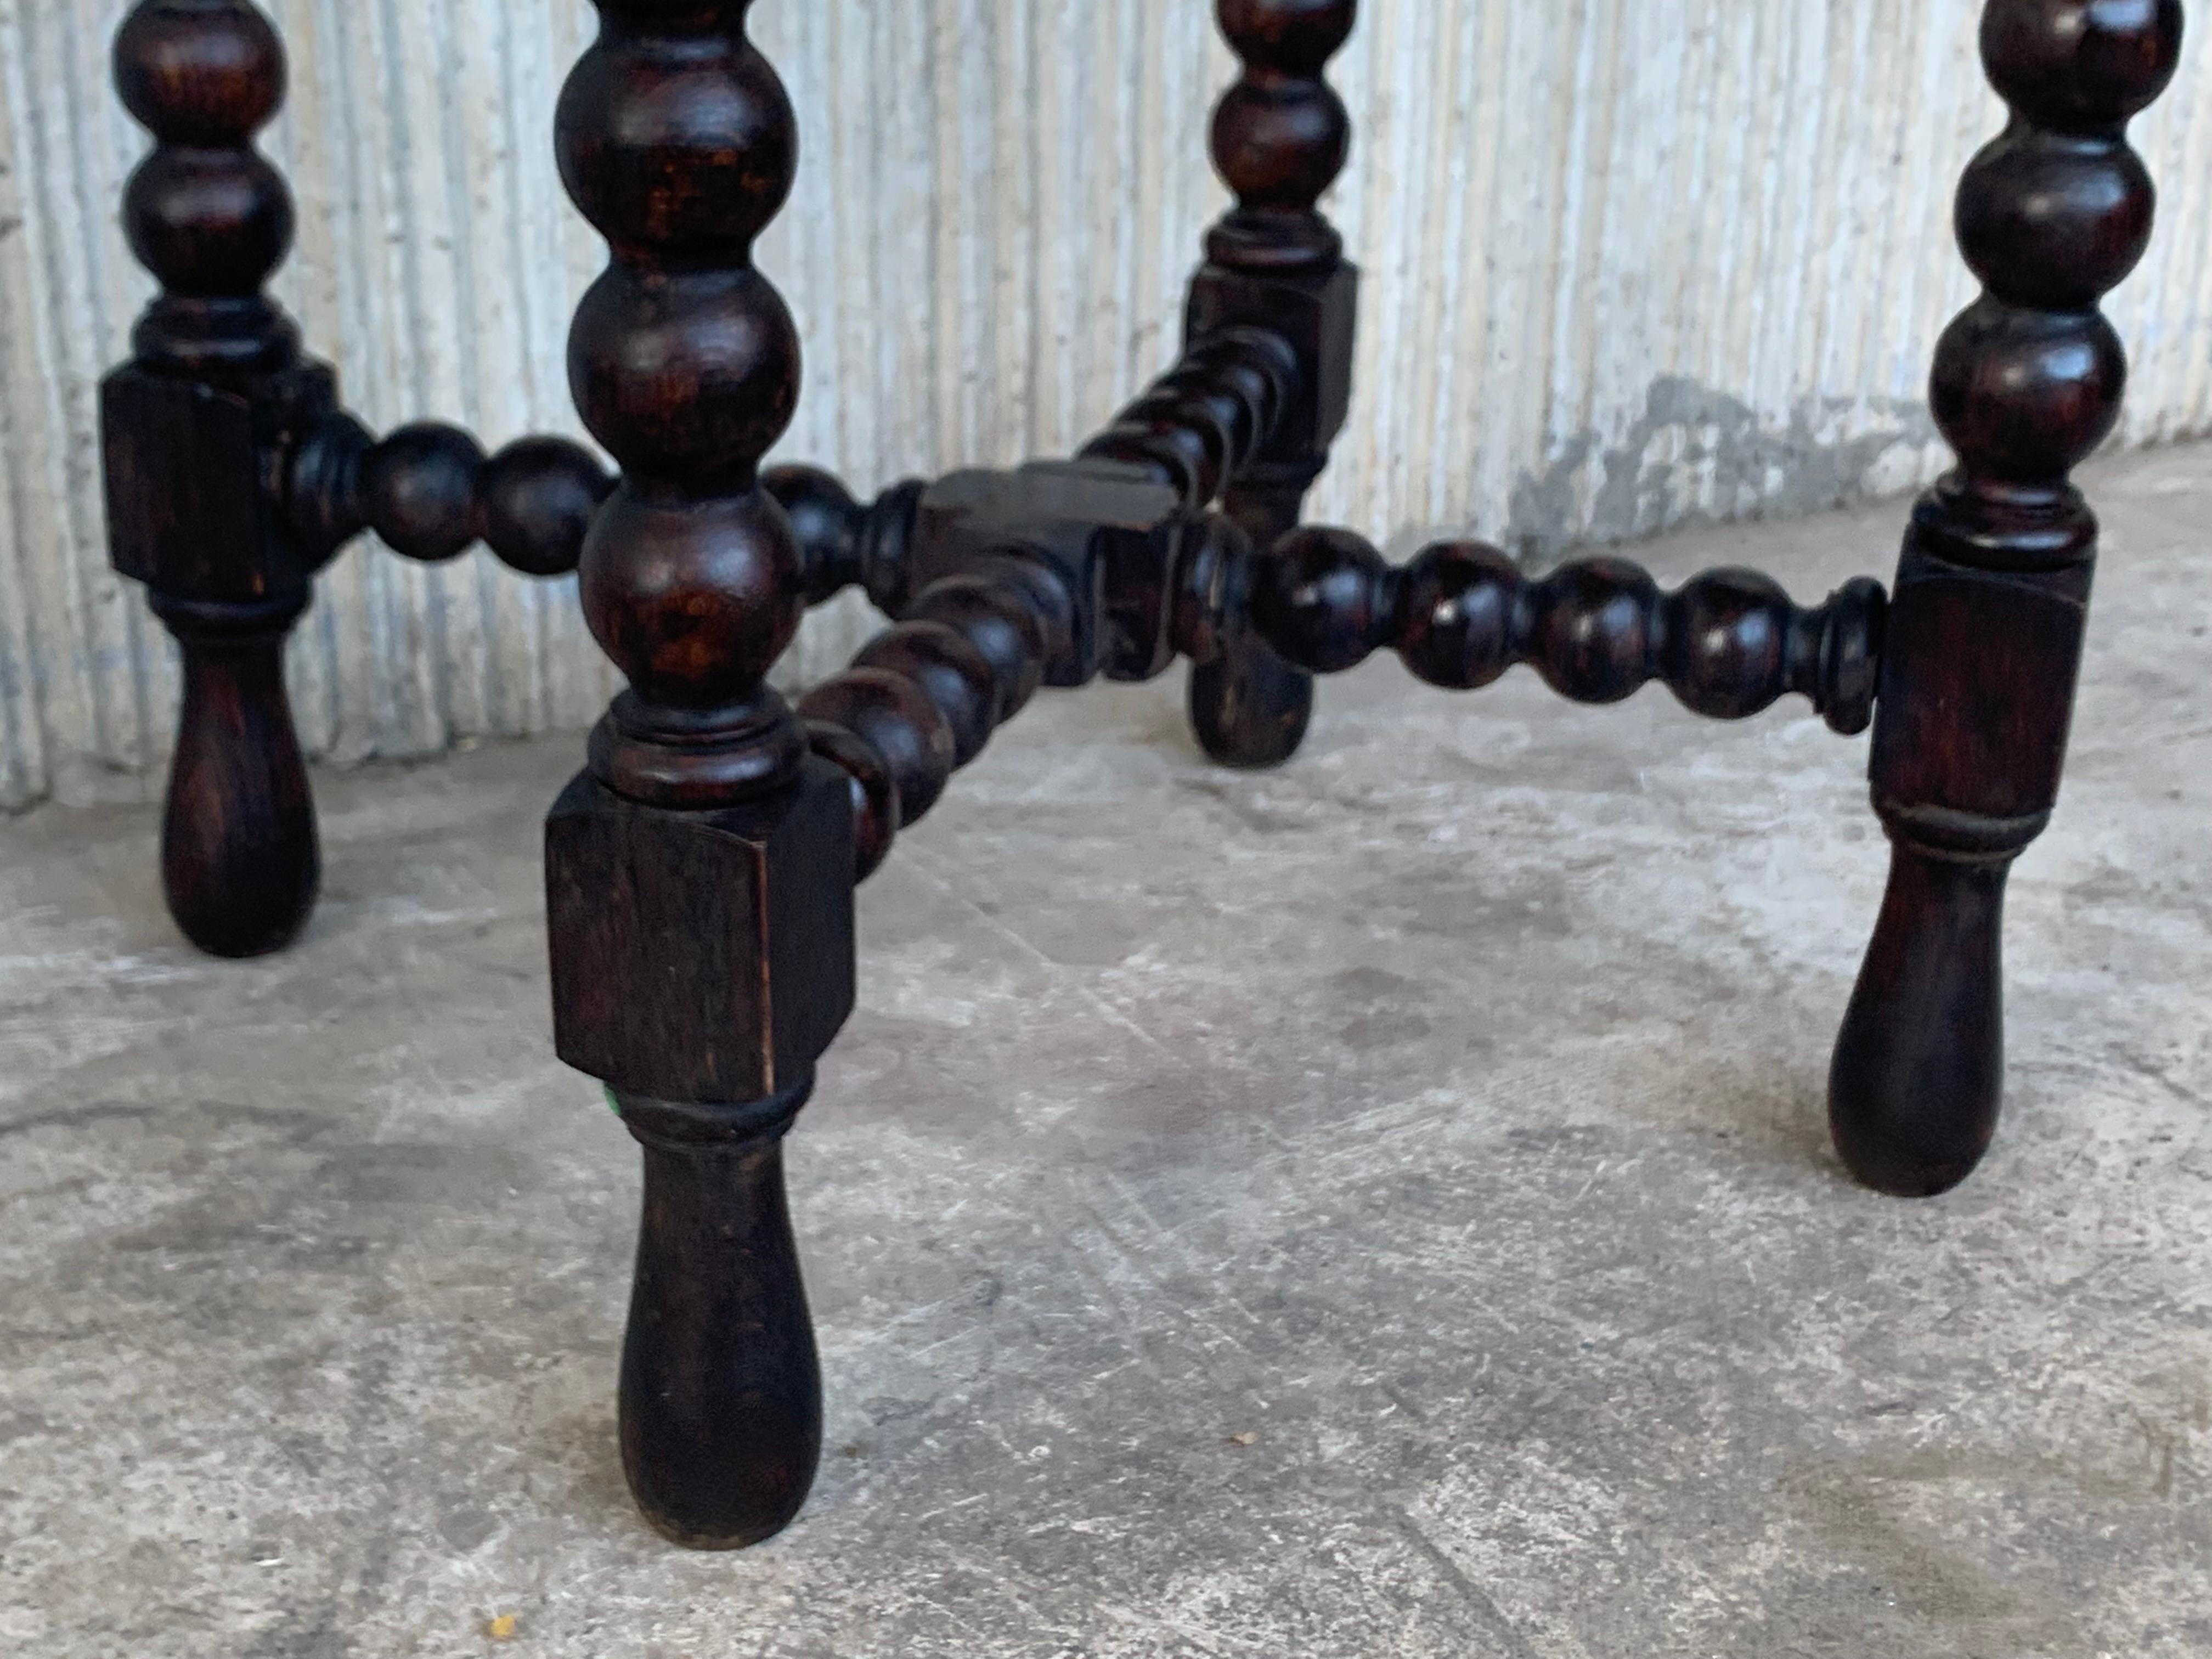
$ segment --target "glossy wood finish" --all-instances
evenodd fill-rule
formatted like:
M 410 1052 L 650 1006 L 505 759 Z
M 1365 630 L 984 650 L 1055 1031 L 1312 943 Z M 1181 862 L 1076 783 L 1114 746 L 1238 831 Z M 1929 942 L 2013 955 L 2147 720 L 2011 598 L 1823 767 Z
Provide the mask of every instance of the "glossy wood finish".
M 1838 732 L 1863 732 L 1872 714 L 1886 605 L 1879 583 L 1857 578 L 1817 610 L 1801 610 L 1770 577 L 1739 568 L 1705 572 L 1669 595 L 1636 564 L 1611 556 L 1572 562 L 1539 579 L 1527 577 L 1500 550 L 1476 542 L 1433 544 L 1403 568 L 1391 568 L 1371 544 L 1347 531 L 1314 527 L 1291 532 L 1258 562 L 1249 599 L 1253 626 L 1285 659 L 1314 674 L 1345 672 L 1381 648 L 1395 648 L 1409 669 L 1429 684 L 1456 690 L 1484 688 L 1518 663 L 1533 666 L 1556 691 L 1579 702 L 1620 702 L 1652 680 L 1662 681 L 1687 708 L 1717 719 L 1745 719 L 1791 692 L 1806 696 Z
M 263 289 L 291 246 L 294 210 L 284 182 L 252 143 L 283 100 L 286 68 L 281 44 L 266 17 L 246 0 L 143 0 L 119 29 L 113 57 L 122 100 L 155 142 L 126 187 L 123 223 L 133 252 L 161 286 L 134 330 L 135 360 L 103 385 L 102 416 L 112 554 L 118 570 L 144 583 L 184 655 L 184 696 L 164 817 L 163 888 L 178 925 L 201 948 L 222 956 L 251 957 L 283 947 L 306 923 L 319 881 L 314 809 L 283 680 L 283 641 L 307 604 L 316 557 L 270 509 L 265 486 L 267 456 L 327 412 L 334 394 L 326 372 L 301 358 L 297 330 Z
M 1228 328 L 1192 342 L 1176 365 L 1149 387 L 1079 452 L 1079 459 L 1116 461 L 1142 469 L 1176 489 L 1185 507 L 1204 509 L 1261 457 L 1304 390 L 1296 351 L 1288 340 L 1265 327 Z
M 1056 606 L 1050 597 L 1060 579 L 1037 562 L 1004 556 L 993 564 L 933 583 L 906 610 L 906 619 L 865 647 L 850 670 L 814 689 L 799 704 L 815 753 L 846 771 L 856 818 L 854 879 L 864 880 L 882 865 L 900 830 L 918 822 L 938 802 L 954 771 L 978 757 L 997 727 L 1021 710 L 1042 680 Z
M 806 731 L 764 676 L 794 635 L 806 603 L 807 572 L 787 515 L 761 483 L 758 459 L 785 429 L 799 393 L 799 343 L 785 304 L 750 258 L 753 242 L 785 202 L 795 171 L 796 124 L 776 74 L 744 35 L 749 0 L 598 0 L 602 29 L 567 82 L 556 121 L 557 156 L 570 196 L 609 244 L 610 264 L 580 303 L 569 339 L 570 380 L 585 422 L 623 471 L 584 539 L 579 579 L 588 625 L 630 684 L 592 736 L 589 763 L 548 818 L 547 864 L 556 1044 L 563 1059 L 606 1082 L 646 1152 L 647 1192 L 621 1389 L 622 1446 L 631 1488 L 648 1521 L 668 1538 L 693 1547 L 738 1548 L 774 1534 L 799 1510 L 819 1456 L 820 1388 L 776 1147 L 854 999 L 854 796 L 845 772 L 811 756 Z M 406 514 L 435 551 L 466 529 L 470 452 L 441 436 L 410 463 L 439 504 Z
M 526 576 L 563 576 L 577 569 L 589 526 L 615 484 L 590 452 L 568 440 L 534 435 L 510 444 L 489 459 L 471 434 L 441 422 L 417 422 L 400 428 L 378 442 L 349 416 L 327 422 L 292 458 L 288 496 L 290 512 L 302 535 L 334 549 L 367 528 L 403 557 L 429 564 L 456 559 L 481 540 L 505 565 Z
M 908 543 L 923 484 L 918 480 L 902 481 L 863 507 L 833 476 L 811 466 L 787 465 L 765 471 L 762 483 L 784 509 L 800 550 L 803 586 L 809 605 L 821 604 L 848 587 L 860 586 L 878 609 L 896 615 L 908 599 Z
M 204 605 L 157 599 L 155 609 L 181 646 L 185 681 L 183 705 L 165 800 L 161 857 L 163 889 L 171 914 L 189 939 L 212 955 L 243 958 L 270 953 L 290 943 L 307 918 L 319 884 L 319 854 L 307 776 L 283 684 L 283 646 L 300 605 L 289 598 L 258 613 L 241 605 Z
M 1998 1118 L 2003 1074 L 2001 950 L 2002 896 L 2011 863 L 2045 825 L 2058 793 L 2095 553 L 2097 521 L 2067 476 L 2112 430 L 2125 380 L 2124 354 L 2095 301 L 2131 271 L 2148 240 L 2154 197 L 2148 174 L 2125 140 L 2125 123 L 2154 100 L 2174 73 L 2183 27 L 2180 0 L 1990 0 L 1982 25 L 1982 58 L 2013 119 L 1966 170 L 1956 212 L 1961 249 L 1986 289 L 1942 337 L 1932 375 L 1931 404 L 1960 467 L 1918 503 L 1904 550 L 1889 624 L 1872 763 L 1873 799 L 1894 847 L 1890 884 L 1831 1067 L 1831 1120 L 1839 1152 L 1862 1182 L 1899 1196 L 1937 1194 L 1965 1179 L 1987 1151 Z
M 349 538 L 371 526 L 408 557 L 449 559 L 481 538 L 517 570 L 548 576 L 574 569 L 588 522 L 611 485 L 589 453 L 559 439 L 526 439 L 487 461 L 473 439 L 447 426 L 409 426 L 378 444 L 340 407 L 330 368 L 301 355 L 296 328 L 263 290 L 290 246 L 294 210 L 285 183 L 252 143 L 282 104 L 287 66 L 274 27 L 248 0 L 144 0 L 118 31 L 113 64 L 122 99 L 156 141 L 128 185 L 123 221 L 131 247 L 162 285 L 133 332 L 137 357 L 103 386 L 103 434 L 112 559 L 120 572 L 143 581 L 184 656 L 184 693 L 164 818 L 162 879 L 173 915 L 197 945 L 222 956 L 252 956 L 279 949 L 295 936 L 313 906 L 320 868 L 312 796 L 283 684 L 283 641 L 310 602 L 314 575 Z
M 805 1087 L 769 1102 L 736 1130 L 633 1096 L 620 1102 L 627 1121 L 644 1150 L 643 1198 L 629 1337 L 623 1348 L 620 1381 L 622 1450 L 625 1468 L 653 1494 L 654 1524 L 674 1541 L 692 1548 L 721 1549 L 778 1531 L 800 1511 L 811 1485 L 821 1447 L 821 1377 L 814 1335 L 797 1256 L 784 1180 L 781 1140 L 808 1092 Z M 728 1457 L 733 1425 L 741 1425 L 745 1455 L 736 1470 Z M 690 1447 L 705 1455 L 671 1455 Z
M 1216 110 L 1211 137 L 1214 163 L 1237 204 L 1206 239 L 1207 262 L 1194 283 L 1186 333 L 1194 348 L 1224 331 L 1259 326 L 1288 341 L 1297 361 L 1299 391 L 1267 442 L 1226 482 L 1225 510 L 1262 550 L 1294 526 L 1348 409 L 1358 273 L 1342 257 L 1342 240 L 1316 205 L 1344 168 L 1352 131 L 1348 113 L 1323 75 L 1356 24 L 1357 0 L 1218 0 L 1218 21 L 1243 70 Z M 1205 751 L 1221 763 L 1249 769 L 1280 764 L 1296 753 L 1311 719 L 1313 682 L 1241 629 L 1224 635 L 1213 655 L 1193 665 L 1188 698 L 1194 729 Z
M 126 184 L 123 226 L 133 252 L 162 286 L 133 335 L 142 361 L 233 384 L 250 384 L 250 375 L 282 372 L 297 362 L 298 330 L 262 289 L 291 248 L 295 218 L 289 187 L 252 142 L 282 107 L 288 69 L 280 40 L 266 16 L 248 0 L 142 0 L 122 25 L 114 46 L 113 66 L 121 100 L 156 143 Z

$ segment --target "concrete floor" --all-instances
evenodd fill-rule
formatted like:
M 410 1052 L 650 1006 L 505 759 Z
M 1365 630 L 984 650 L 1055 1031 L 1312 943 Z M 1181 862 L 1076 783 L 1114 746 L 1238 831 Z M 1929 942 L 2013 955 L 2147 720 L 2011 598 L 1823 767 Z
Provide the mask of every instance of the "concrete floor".
M 2014 888 L 2011 1099 L 1998 1150 L 1965 1191 L 1917 1206 L 1856 1191 L 1826 1151 L 1820 1097 L 1829 1042 L 1878 899 L 1884 850 L 1863 799 L 1863 753 L 1794 706 L 1735 728 L 1698 723 L 1656 690 L 1610 712 L 1564 706 L 1526 675 L 1474 699 L 1424 691 L 1387 661 L 1330 687 L 1307 755 L 1275 776 L 1209 771 L 1182 736 L 1176 684 L 1050 700 L 1006 734 L 865 893 L 863 1003 L 792 1146 L 794 1197 L 829 1377 L 829 1450 L 813 1503 L 787 1536 L 742 1558 L 682 1555 L 633 1519 L 611 1428 L 637 1160 L 594 1085 L 549 1055 L 537 854 L 538 817 L 578 753 L 574 739 L 323 777 L 329 897 L 300 949 L 250 967 L 198 961 L 173 937 L 155 890 L 150 811 L 42 811 L 0 830 L 0 1651 L 21 1659 L 823 1656 L 1925 1656 L 2212 1655 L 2212 719 L 2205 712 L 2212 453 L 2199 448 L 2101 470 L 2111 540 L 2067 800 Z M 1679 538 L 1650 550 L 1662 574 L 1755 560 L 1806 595 L 1893 560 L 1899 509 Z

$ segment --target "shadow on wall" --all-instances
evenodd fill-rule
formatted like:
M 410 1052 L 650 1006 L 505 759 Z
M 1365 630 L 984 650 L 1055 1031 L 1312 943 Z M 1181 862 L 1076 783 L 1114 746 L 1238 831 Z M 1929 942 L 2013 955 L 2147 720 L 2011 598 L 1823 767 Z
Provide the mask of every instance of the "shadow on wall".
M 1686 377 L 1668 375 L 1652 382 L 1640 412 L 1616 444 L 1593 428 L 1575 434 L 1543 471 L 1523 471 L 1513 487 L 1502 545 L 1524 565 L 1542 566 L 1577 546 L 1613 544 L 1697 526 L 1748 519 L 1794 517 L 1910 489 L 1922 457 L 1941 439 L 1924 403 L 1887 400 L 1807 398 L 1794 405 L 1787 428 L 1777 429 L 1742 400 Z M 1839 429 L 1870 425 L 1875 428 L 1838 438 Z

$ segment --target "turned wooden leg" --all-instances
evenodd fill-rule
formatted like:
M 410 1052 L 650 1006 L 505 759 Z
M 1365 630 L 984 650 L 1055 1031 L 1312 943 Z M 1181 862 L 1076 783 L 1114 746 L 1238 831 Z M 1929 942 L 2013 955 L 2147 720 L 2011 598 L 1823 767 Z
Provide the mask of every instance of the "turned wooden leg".
M 1900 1196 L 1933 1195 L 1955 1186 L 1974 1170 L 1991 1142 L 1998 1118 L 2003 1064 L 2001 934 L 2008 861 L 1926 853 L 1903 842 L 1894 851 L 1888 887 L 1858 984 L 1846 1013 L 1831 1072 L 1832 1121 L 1836 1144 L 1847 1166 L 1869 1187 Z
M 855 989 L 854 810 L 847 776 L 827 761 L 806 758 L 784 785 L 720 810 L 688 810 L 633 800 L 585 772 L 554 805 L 545 835 L 556 1048 L 564 1061 L 606 1082 L 644 1155 L 646 1182 L 636 1276 L 621 1386 L 622 1445 L 634 1492 L 645 1516 L 664 1535 L 693 1548 L 741 1548 L 779 1531 L 802 1504 L 818 1454 L 821 1382 L 783 1189 L 781 1142 L 811 1091 L 813 1066 L 851 1011 Z M 594 761 L 623 736 L 603 727 Z
M 1831 1068 L 1831 1118 L 1839 1153 L 1862 1182 L 1898 1196 L 1932 1195 L 1962 1182 L 1988 1148 L 1997 1119 L 2002 1087 L 2002 908 L 2008 868 L 2046 824 L 2059 788 L 2095 557 L 2097 522 L 2067 475 L 2112 428 L 2126 374 L 2121 343 L 2095 306 L 2137 263 L 2151 232 L 2154 187 L 2124 128 L 2172 78 L 2182 32 L 2179 0 L 1990 0 L 1982 26 L 1983 61 L 2014 120 L 1969 167 L 1956 213 L 1961 246 L 1985 292 L 1943 335 L 1931 380 L 1931 406 L 1960 464 L 1916 509 L 1889 613 L 1872 762 L 1874 802 L 1894 847 L 1888 893 Z
M 102 384 L 102 428 L 111 554 L 117 570 L 147 585 L 155 609 L 181 646 L 185 683 L 162 839 L 163 884 L 177 924 L 203 950 L 242 957 L 278 949 L 295 936 L 313 905 L 319 875 L 313 804 L 282 678 L 283 640 L 307 602 L 313 574 L 332 550 L 302 540 L 283 513 L 278 479 L 290 449 L 336 409 L 330 371 L 301 357 L 296 329 L 261 289 L 289 247 L 293 212 L 287 186 L 252 142 L 282 103 L 285 70 L 281 44 L 267 18 L 246 0 L 143 0 L 125 22 L 114 48 L 118 86 L 125 103 L 156 141 L 127 186 L 123 219 L 134 252 L 162 286 L 134 330 L 135 360 Z
M 610 264 L 580 304 L 570 337 L 571 380 L 584 422 L 623 467 L 622 483 L 590 522 L 579 569 L 586 620 L 629 684 L 592 736 L 588 763 L 549 816 L 546 860 L 556 1046 L 562 1060 L 608 1084 L 645 1152 L 645 1203 L 621 1395 L 623 1456 L 636 1500 L 653 1527 L 687 1547 L 741 1548 L 774 1534 L 799 1510 L 819 1456 L 821 1380 L 784 1195 L 780 1142 L 854 998 L 855 799 L 845 772 L 810 753 L 807 732 L 763 678 L 798 631 L 808 577 L 789 520 L 760 481 L 757 463 L 787 426 L 799 391 L 799 339 L 783 301 L 750 261 L 751 243 L 784 202 L 795 173 L 795 122 L 777 76 L 744 33 L 750 0 L 597 0 L 604 27 L 563 91 L 556 144 L 571 198 L 609 242 Z
M 1217 109 L 1211 136 L 1213 162 L 1237 204 L 1207 238 L 1206 259 L 1193 284 L 1187 335 L 1193 343 L 1245 325 L 1279 332 L 1297 353 L 1298 374 L 1293 402 L 1255 462 L 1230 483 L 1224 506 L 1261 554 L 1297 523 L 1304 497 L 1348 413 L 1358 272 L 1342 255 L 1342 239 L 1316 206 L 1341 172 L 1349 151 L 1351 119 L 1322 71 L 1355 27 L 1357 0 L 1218 0 L 1218 22 L 1243 70 Z M 1277 766 L 1294 755 L 1307 731 L 1315 697 L 1312 677 L 1283 661 L 1252 630 L 1231 629 L 1213 659 L 1194 665 L 1188 689 L 1190 715 L 1201 747 L 1219 763 L 1244 768 Z
M 283 678 L 285 638 L 301 606 L 298 599 L 262 608 L 170 604 L 156 599 L 155 608 L 181 647 L 185 678 L 181 714 L 167 789 L 162 841 L 163 890 L 178 927 L 202 950 L 222 957 L 249 957 L 281 949 L 295 937 L 313 908 L 321 873 L 314 809 Z
M 1314 705 L 1314 677 L 1285 661 L 1251 628 L 1227 630 L 1218 654 L 1191 667 L 1187 702 L 1194 732 L 1204 751 L 1218 763 L 1241 769 L 1263 769 L 1285 763 L 1296 754 L 1308 732 Z M 1259 549 L 1268 548 L 1298 524 L 1305 491 L 1301 485 L 1232 485 L 1224 509 Z
M 645 1516 L 665 1537 L 691 1548 L 742 1548 L 779 1533 L 801 1509 L 818 1465 L 822 1419 L 820 1370 L 787 1203 L 781 1142 L 808 1092 L 805 1086 L 756 1105 L 703 1110 L 632 1097 L 617 1097 L 627 1124 L 644 1148 L 644 1196 L 635 1273 L 620 1384 L 621 1443 L 628 1480 Z

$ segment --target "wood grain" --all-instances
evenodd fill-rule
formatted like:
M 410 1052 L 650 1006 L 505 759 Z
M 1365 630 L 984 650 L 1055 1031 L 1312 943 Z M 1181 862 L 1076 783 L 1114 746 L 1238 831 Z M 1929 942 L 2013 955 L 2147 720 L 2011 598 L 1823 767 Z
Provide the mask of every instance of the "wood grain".
M 2124 348 L 2096 301 L 2130 274 L 2147 246 L 2155 191 L 2124 131 L 2174 76 L 2183 33 L 2180 0 L 1990 0 L 1981 33 L 1985 70 L 2014 118 L 1966 170 L 1955 214 L 1961 249 L 1985 289 L 1942 337 L 1931 377 L 1931 403 L 1960 463 L 1916 507 L 1895 586 L 1871 763 L 1874 802 L 1894 848 L 1889 888 L 1831 1066 L 1830 1114 L 1838 1152 L 1862 1182 L 1898 1195 L 1927 1196 L 1953 1188 L 1978 1165 L 1995 1134 L 2003 1087 L 2002 902 L 2011 864 L 2046 824 L 2058 796 L 2097 549 L 2098 520 L 2068 476 L 2114 428 L 2127 375 Z

